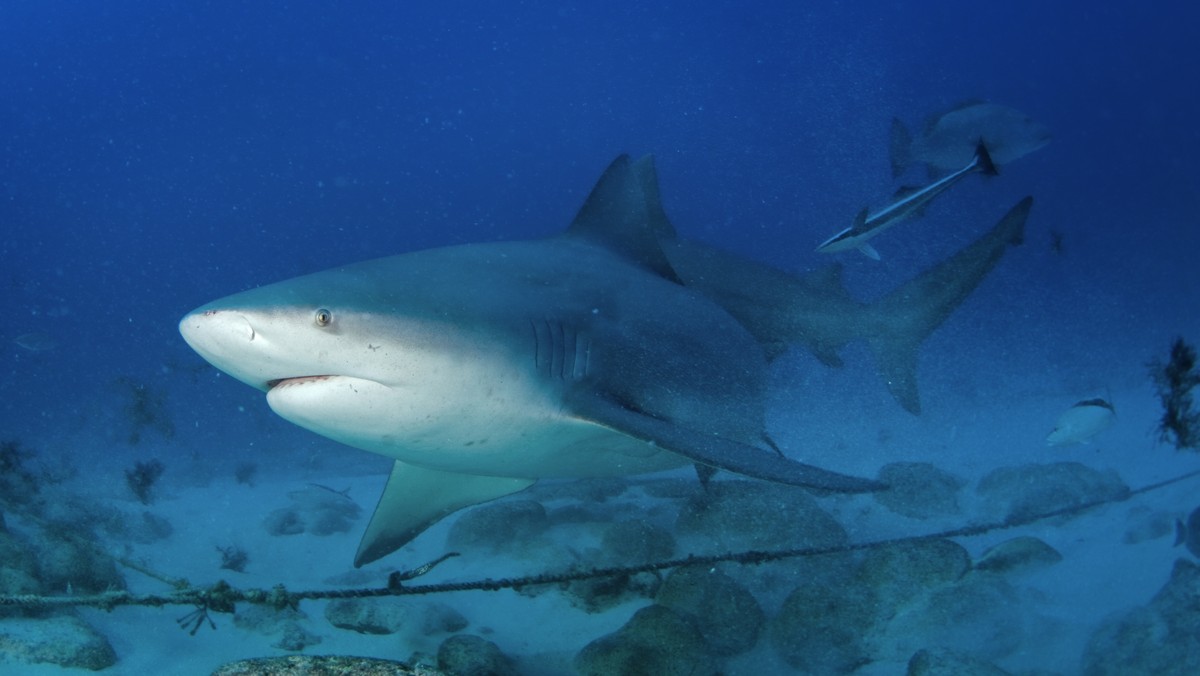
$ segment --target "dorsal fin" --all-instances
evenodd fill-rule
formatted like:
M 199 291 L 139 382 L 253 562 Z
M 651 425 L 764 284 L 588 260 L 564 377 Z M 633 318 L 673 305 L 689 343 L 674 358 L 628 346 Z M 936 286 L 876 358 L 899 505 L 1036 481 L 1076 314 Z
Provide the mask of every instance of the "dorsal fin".
M 653 155 L 647 154 L 637 160 L 634 164 L 634 170 L 639 179 L 644 196 L 649 225 L 652 231 L 661 239 L 676 239 L 676 232 L 668 217 L 662 204 L 657 175 Z
M 646 172 L 636 171 L 627 154 L 622 154 L 613 161 L 598 181 L 568 229 L 567 235 L 584 238 L 606 248 L 670 281 L 682 283 L 671 266 L 659 243 L 642 179 Z M 648 177 L 654 180 L 652 163 Z M 656 208 L 661 213 L 661 203 Z

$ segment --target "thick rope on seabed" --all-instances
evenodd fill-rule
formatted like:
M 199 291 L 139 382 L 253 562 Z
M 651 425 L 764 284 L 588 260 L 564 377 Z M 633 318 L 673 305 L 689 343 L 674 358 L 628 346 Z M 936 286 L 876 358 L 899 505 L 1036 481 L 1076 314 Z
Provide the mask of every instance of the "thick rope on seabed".
M 1005 520 L 973 525 L 926 534 L 823 547 L 811 547 L 764 551 L 747 551 L 708 555 L 696 555 L 645 564 L 539 574 L 512 578 L 492 578 L 421 585 L 403 584 L 426 573 L 435 566 L 458 554 L 450 553 L 413 570 L 392 573 L 386 587 L 337 590 L 288 591 L 282 584 L 270 589 L 237 589 L 222 580 L 207 588 L 184 586 L 166 594 L 135 594 L 123 590 L 83 596 L 0 595 L 0 607 L 39 609 L 86 606 L 111 610 L 119 606 L 144 606 L 189 605 L 197 609 L 176 621 L 193 634 L 206 623 L 215 628 L 208 612 L 233 612 L 237 603 L 264 605 L 279 609 L 298 607 L 299 601 L 417 595 L 467 591 L 492 591 L 571 582 L 599 578 L 626 577 L 641 573 L 662 571 L 680 567 L 723 563 L 756 564 L 793 558 L 859 551 L 897 544 L 979 535 L 994 531 L 1023 526 L 1055 517 L 1074 515 L 1097 507 L 1124 501 L 1200 475 L 1200 469 L 1112 496 L 1033 515 L 1011 516 Z M 161 575 L 151 575 L 159 579 L 171 580 Z M 187 584 L 176 580 L 175 585 Z

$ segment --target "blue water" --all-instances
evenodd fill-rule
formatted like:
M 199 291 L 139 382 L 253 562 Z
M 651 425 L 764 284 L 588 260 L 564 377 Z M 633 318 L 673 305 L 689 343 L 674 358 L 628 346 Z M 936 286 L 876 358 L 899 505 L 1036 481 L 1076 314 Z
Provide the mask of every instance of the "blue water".
M 922 351 L 925 402 L 945 408 L 969 389 L 985 411 L 1032 392 L 1051 392 L 1067 403 L 1112 388 L 1146 393 L 1143 365 L 1179 335 L 1200 341 L 1200 193 L 1193 161 L 1200 153 L 1200 96 L 1193 38 L 1200 10 L 1185 3 L 953 2 L 441 3 L 11 2 L 0 9 L 0 172 L 0 435 L 85 473 L 124 467 L 134 460 L 204 457 L 215 476 L 249 457 L 263 465 L 334 445 L 273 417 L 258 393 L 214 372 L 183 343 L 175 326 L 185 312 L 212 299 L 268 282 L 368 258 L 447 244 L 544 236 L 565 228 L 598 174 L 617 153 L 655 153 L 667 208 L 681 233 L 801 274 L 830 261 L 812 250 L 865 206 L 883 204 L 895 188 L 888 162 L 888 129 L 894 116 L 919 129 L 922 120 L 967 99 L 984 99 L 1019 109 L 1051 127 L 1052 144 L 1004 168 L 999 178 L 966 181 L 916 222 L 903 224 L 877 240 L 883 263 L 844 253 L 848 285 L 863 298 L 884 291 L 966 244 L 1026 193 L 1037 198 L 1025 246 L 1015 251 Z M 129 443 L 129 381 L 161 398 L 174 432 L 149 429 Z M 53 341 L 53 348 L 31 352 L 12 341 L 33 332 Z M 369 470 L 387 466 L 365 453 L 346 453 Z M 1144 438 L 1154 417 L 1131 421 Z M 1052 251 L 1052 231 L 1062 235 L 1063 252 Z

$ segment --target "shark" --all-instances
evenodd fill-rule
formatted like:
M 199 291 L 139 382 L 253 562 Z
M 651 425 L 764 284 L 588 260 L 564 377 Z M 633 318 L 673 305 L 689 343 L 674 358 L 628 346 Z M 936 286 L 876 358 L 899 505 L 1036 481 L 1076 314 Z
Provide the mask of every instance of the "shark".
M 916 295 L 858 304 L 839 286 L 836 274 L 809 281 L 677 236 L 663 209 L 652 158 L 633 161 L 623 154 L 608 167 L 568 228 L 557 235 L 530 241 L 476 243 L 423 250 L 347 265 L 237 293 L 199 307 L 182 318 L 179 328 L 186 343 L 216 368 L 265 393 L 268 406 L 284 419 L 336 441 L 393 459 L 393 468 L 353 560 L 357 568 L 398 550 L 437 521 L 465 507 L 519 492 L 541 479 L 630 475 L 692 465 L 822 491 L 854 493 L 882 490 L 885 484 L 800 462 L 783 454 L 764 429 L 769 362 L 791 343 L 807 344 L 833 364 L 840 346 L 857 337 L 875 341 L 885 377 L 898 377 L 894 395 L 915 398 L 916 348 L 988 272 L 1022 230 L 1025 215 L 1010 216 L 973 244 L 896 291 Z
M 873 260 L 880 260 L 880 254 L 868 241 L 889 228 L 906 219 L 920 216 L 932 200 L 946 191 L 969 174 L 977 172 L 994 177 L 998 172 L 984 143 L 980 141 L 970 162 L 963 167 L 921 188 L 901 188 L 895 201 L 873 214 L 864 208 L 857 216 L 853 225 L 828 238 L 817 247 L 816 251 L 820 253 L 833 253 L 856 249 Z

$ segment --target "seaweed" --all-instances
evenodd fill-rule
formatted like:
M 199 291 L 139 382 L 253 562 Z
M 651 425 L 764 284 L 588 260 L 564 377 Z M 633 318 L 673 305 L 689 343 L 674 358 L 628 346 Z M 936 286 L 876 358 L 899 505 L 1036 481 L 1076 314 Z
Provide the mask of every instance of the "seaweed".
M 0 443 L 0 504 L 6 504 L 10 506 L 28 505 L 34 502 L 40 487 L 36 477 L 26 467 L 24 462 L 34 455 L 18 441 L 8 440 Z
M 175 427 L 166 409 L 165 393 L 123 376 L 116 383 L 124 388 L 128 397 L 124 411 L 130 423 L 130 427 L 127 441 L 131 446 L 140 443 L 144 430 L 151 429 L 168 439 L 174 437 Z
M 221 555 L 221 563 L 220 568 L 230 570 L 237 572 L 244 572 L 249 559 L 248 554 L 241 548 L 236 545 L 230 545 L 226 547 L 217 546 L 216 549 Z
M 153 487 L 165 470 L 163 463 L 155 458 L 145 462 L 137 461 L 133 468 L 125 470 L 126 481 L 130 489 L 142 504 L 148 505 L 153 502 Z
M 1154 360 L 1148 364 L 1150 375 L 1163 408 L 1163 413 L 1158 426 L 1158 434 L 1160 442 L 1173 444 L 1177 450 L 1187 449 L 1200 450 L 1200 412 L 1196 411 L 1192 391 L 1200 382 L 1200 372 L 1197 368 L 1197 354 L 1195 349 L 1180 337 L 1175 340 L 1171 346 L 1169 359 L 1165 362 Z
M 257 474 L 258 468 L 257 464 L 250 462 L 242 462 L 237 465 L 234 471 L 234 476 L 237 484 L 242 484 L 253 487 L 255 483 L 255 478 Z

